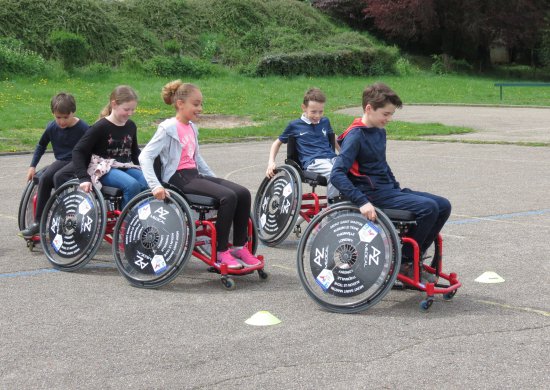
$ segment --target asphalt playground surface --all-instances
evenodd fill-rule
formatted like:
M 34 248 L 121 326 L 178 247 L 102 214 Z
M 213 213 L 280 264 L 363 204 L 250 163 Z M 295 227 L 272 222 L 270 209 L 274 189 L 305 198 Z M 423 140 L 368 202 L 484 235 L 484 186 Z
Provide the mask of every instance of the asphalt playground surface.
M 54 271 L 39 247 L 31 253 L 17 234 L 17 212 L 31 155 L 0 156 L 0 379 L 0 389 L 150 388 L 169 389 L 373 389 L 413 388 L 452 389 L 547 389 L 550 382 L 550 263 L 549 254 L 550 220 L 550 148 L 496 144 L 390 141 L 386 155 L 401 185 L 446 196 L 453 204 L 452 216 L 443 230 L 445 272 L 456 272 L 463 285 L 451 302 L 438 296 L 428 312 L 418 310 L 423 292 L 392 290 L 375 306 L 360 314 L 335 314 L 322 309 L 307 296 L 299 281 L 296 270 L 297 239 L 293 234 L 277 248 L 260 245 L 258 253 L 265 256 L 269 278 L 264 281 L 255 274 L 235 278 L 237 290 L 226 292 L 216 274 L 208 273 L 203 262 L 192 257 L 179 277 L 160 289 L 148 290 L 131 287 L 115 268 L 110 245 L 104 242 L 97 255 L 84 269 L 73 273 Z M 481 109 L 477 122 L 470 107 L 439 113 L 444 108 L 427 110 L 423 121 L 455 124 L 458 119 L 471 120 L 480 126 L 471 139 L 502 142 L 502 132 L 494 131 L 505 117 L 508 123 L 522 123 L 523 136 L 511 135 L 507 138 L 514 143 L 520 139 L 550 139 L 550 109 L 542 110 L 538 123 L 531 112 L 512 108 L 491 109 L 491 116 Z M 264 174 L 271 141 L 201 146 L 202 154 L 218 175 L 242 184 L 255 195 Z M 267 311 L 282 322 L 276 325 L 254 326 L 244 322 L 259 311 Z M 502 283 L 481 283 L 474 280 L 490 270 L 504 279 Z M 51 162 L 52 154 L 46 154 L 40 164 Z M 394 119 L 405 120 L 405 109 Z M 279 153 L 279 161 L 283 161 L 284 147 Z

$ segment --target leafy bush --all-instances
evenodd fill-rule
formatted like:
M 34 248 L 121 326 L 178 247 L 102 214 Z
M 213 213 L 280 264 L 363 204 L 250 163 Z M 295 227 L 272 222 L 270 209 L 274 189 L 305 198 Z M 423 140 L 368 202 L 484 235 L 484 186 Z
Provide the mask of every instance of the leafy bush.
M 259 62 L 256 68 L 256 75 L 262 76 L 273 75 L 289 76 L 294 75 L 324 76 L 329 75 L 377 75 L 391 73 L 395 73 L 394 64 L 397 58 L 398 53 L 396 49 L 375 48 L 367 48 L 360 50 L 318 51 L 297 52 L 288 54 L 270 55 L 263 57 Z
M 5 39 L 0 39 L 0 78 L 4 78 L 13 75 L 39 75 L 45 71 L 45 60 L 38 54 L 29 50 L 24 49 L 22 42 L 11 38 Z
M 70 70 L 79 65 L 84 64 L 86 59 L 89 48 L 89 46 L 85 38 L 77 34 L 61 30 L 57 30 L 52 32 L 49 37 L 49 41 L 54 50 L 63 63 L 65 69 Z
M 156 56 L 148 60 L 144 65 L 144 71 L 150 74 L 163 77 L 179 76 L 200 77 L 207 76 L 214 73 L 213 65 L 205 61 L 181 56 Z
M 473 71 L 473 66 L 463 59 L 456 59 L 451 56 L 445 54 L 439 55 L 434 54 L 431 57 L 433 61 L 431 68 L 432 72 L 440 75 L 444 74 L 465 73 Z

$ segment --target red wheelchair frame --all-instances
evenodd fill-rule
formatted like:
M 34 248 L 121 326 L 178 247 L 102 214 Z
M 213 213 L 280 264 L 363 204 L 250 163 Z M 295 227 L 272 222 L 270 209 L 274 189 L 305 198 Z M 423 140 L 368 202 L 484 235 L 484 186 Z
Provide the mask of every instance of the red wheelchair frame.
M 413 214 L 409 212 L 400 210 L 385 210 L 381 210 L 388 216 L 397 230 L 402 244 L 411 246 L 413 250 L 413 273 L 412 278 L 404 274 L 398 273 L 397 278 L 406 287 L 419 290 L 426 293 L 426 298 L 420 304 L 421 310 L 427 310 L 432 305 L 435 294 L 441 294 L 445 300 L 449 300 L 453 298 L 457 291 L 462 285 L 456 273 L 451 273 L 447 274 L 442 272 L 443 262 L 443 240 L 440 233 L 433 244 L 434 250 L 433 257 L 429 265 L 424 263 L 418 243 L 412 238 L 407 235 L 410 227 L 416 224 Z M 421 274 L 422 270 L 436 276 L 436 283 L 430 282 L 424 283 L 421 279 Z M 439 279 L 445 279 L 449 284 L 445 286 L 439 283 Z M 401 218 L 404 214 L 405 218 Z
M 218 209 L 214 199 L 205 196 L 183 195 L 188 200 L 190 208 L 198 213 L 199 217 L 195 222 L 195 242 L 192 255 L 202 261 L 209 266 L 209 271 L 221 274 L 221 282 L 226 289 L 231 290 L 235 288 L 235 284 L 233 280 L 229 275 L 245 275 L 257 271 L 261 279 L 267 279 L 268 275 L 264 270 L 265 263 L 263 255 L 256 256 L 260 260 L 260 264 L 250 267 L 245 267 L 238 269 L 229 269 L 226 264 L 221 264 L 217 262 L 217 234 L 215 224 L 215 218 L 206 218 L 206 213 Z M 257 245 L 256 238 L 256 231 L 251 218 L 249 218 L 247 230 L 247 241 L 246 245 L 251 253 L 255 253 Z

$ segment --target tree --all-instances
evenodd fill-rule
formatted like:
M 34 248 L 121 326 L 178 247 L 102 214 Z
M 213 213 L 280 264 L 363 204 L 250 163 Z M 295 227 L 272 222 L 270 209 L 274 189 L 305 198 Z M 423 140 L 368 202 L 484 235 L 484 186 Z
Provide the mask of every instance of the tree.
M 373 26 L 390 39 L 406 47 L 418 47 L 428 54 L 436 52 L 480 62 L 481 65 L 486 65 L 489 57 L 489 47 L 497 40 L 503 41 L 517 59 L 527 52 L 532 63 L 532 54 L 541 40 L 541 28 L 548 25 L 547 16 L 550 0 L 419 0 L 365 0 L 363 12 L 367 19 L 372 21 Z

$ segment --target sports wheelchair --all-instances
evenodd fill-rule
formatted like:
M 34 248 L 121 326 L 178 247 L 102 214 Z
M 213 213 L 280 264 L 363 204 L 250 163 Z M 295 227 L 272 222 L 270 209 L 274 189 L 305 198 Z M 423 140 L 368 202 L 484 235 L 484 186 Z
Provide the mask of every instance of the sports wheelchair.
M 41 176 L 47 168 L 47 166 L 36 172 L 32 180 L 29 180 L 26 185 L 21 198 L 18 209 L 18 225 L 19 231 L 25 230 L 34 223 L 36 213 L 37 193 L 39 182 Z M 40 242 L 39 235 L 34 236 L 29 238 L 25 238 L 27 246 L 32 252 L 36 244 Z
M 301 225 L 304 221 L 308 222 L 328 206 L 327 196 L 316 193 L 317 186 L 327 187 L 327 180 L 323 175 L 303 170 L 300 164 L 296 147 L 296 141 L 294 137 L 289 137 L 287 144 L 287 155 L 284 164 L 278 167 L 274 177 L 270 178 L 265 177 L 260 185 L 254 201 L 253 212 L 253 218 L 258 230 L 258 236 L 261 242 L 268 246 L 275 246 L 285 240 L 292 231 L 300 238 L 301 232 Z M 310 192 L 302 193 L 302 184 L 308 184 L 311 188 Z M 333 133 L 329 141 L 334 150 L 335 138 Z
M 426 293 L 426 298 L 421 301 L 420 309 L 426 311 L 431 307 L 435 294 L 442 294 L 445 300 L 451 300 L 461 285 L 455 273 L 446 274 L 442 272 L 442 239 L 440 234 L 430 248 L 431 252 L 422 254 L 416 241 L 408 236 L 408 232 L 416 223 L 414 214 L 408 211 L 387 209 L 376 209 L 377 221 L 373 222 L 361 215 L 358 208 L 350 202 L 345 201 L 332 205 L 312 220 L 305 230 L 298 247 L 297 258 L 297 268 L 300 281 L 309 296 L 317 303 L 327 310 L 342 313 L 351 313 L 363 311 L 378 303 L 394 286 L 397 280 L 406 288 L 416 289 Z M 401 245 L 410 245 L 413 249 L 413 275 L 410 277 L 399 273 L 401 262 Z M 423 282 L 420 276 L 422 271 L 435 275 L 437 280 L 433 282 Z
M 209 265 L 209 271 L 221 273 L 221 281 L 226 289 L 235 289 L 235 283 L 229 275 L 242 275 L 257 271 L 261 279 L 267 279 L 262 256 L 258 256 L 261 261 L 257 266 L 234 270 L 216 262 L 216 246 L 215 211 L 219 206 L 214 198 L 203 196 L 183 194 L 166 184 L 170 196 L 162 201 L 156 200 L 148 190 L 137 195 L 120 211 L 120 203 L 123 195 L 119 189 L 103 186 L 99 191 L 95 185 L 90 193 L 81 192 L 78 181 L 70 181 L 61 186 L 54 194 L 46 206 L 41 222 L 40 235 L 47 258 L 55 268 L 65 271 L 75 271 L 85 266 L 97 252 L 103 239 L 111 244 L 116 266 L 120 272 L 133 286 L 145 288 L 158 288 L 168 283 L 178 276 L 192 254 Z M 253 224 L 249 219 L 248 234 L 249 251 L 255 253 L 257 245 L 256 233 Z M 195 221 L 193 212 L 199 217 Z

